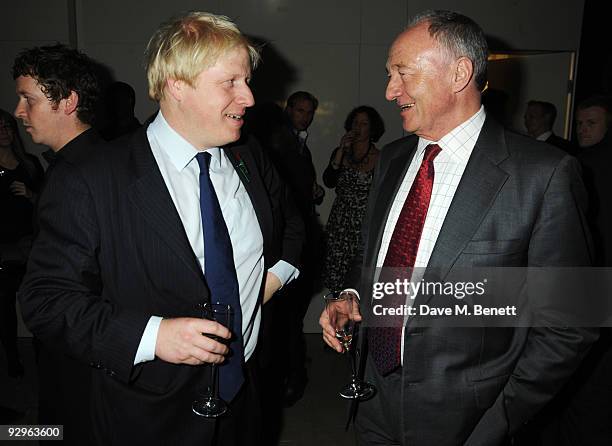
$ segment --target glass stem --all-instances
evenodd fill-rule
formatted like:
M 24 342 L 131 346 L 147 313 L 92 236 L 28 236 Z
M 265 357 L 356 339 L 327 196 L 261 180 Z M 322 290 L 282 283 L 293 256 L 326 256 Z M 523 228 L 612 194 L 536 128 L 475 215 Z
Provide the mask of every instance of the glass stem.
M 354 351 L 355 350 L 351 349 L 347 351 L 347 355 L 349 356 L 349 360 L 351 369 L 351 376 L 353 383 L 355 383 L 357 378 L 356 367 L 356 360 L 355 356 Z
M 208 387 L 208 397 L 215 398 L 219 397 L 218 396 L 217 381 L 217 367 L 215 363 L 211 363 L 211 381 Z

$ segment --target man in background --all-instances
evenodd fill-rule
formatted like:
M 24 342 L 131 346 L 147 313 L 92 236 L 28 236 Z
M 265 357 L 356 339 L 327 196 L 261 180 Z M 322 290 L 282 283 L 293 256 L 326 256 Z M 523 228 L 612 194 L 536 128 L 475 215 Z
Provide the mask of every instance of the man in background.
M 595 248 L 595 266 L 610 266 L 612 262 L 612 237 L 610 228 L 612 228 L 612 210 L 609 195 L 612 188 L 611 180 L 612 152 L 612 134 L 609 130 L 612 124 L 612 101 L 608 96 L 598 95 L 587 98 L 578 104 L 576 112 L 576 133 L 581 150 L 578 157 L 583 167 L 583 174 L 589 197 L 588 217 L 590 221 Z
M 311 220 L 315 213 L 315 204 L 321 204 L 324 194 L 324 189 L 317 183 L 316 172 L 312 160 L 312 154 L 307 143 L 309 135 L 308 131 L 313 121 L 319 103 L 317 98 L 309 92 L 303 91 L 296 91 L 288 97 L 284 113 L 284 131 L 278 130 L 272 137 L 271 145 L 273 159 L 281 175 L 291 189 L 295 200 L 305 221 Z
M 576 134 L 579 146 L 583 149 L 588 148 L 592 148 L 596 149 L 601 146 L 610 149 L 612 146 L 610 139 L 612 138 L 608 131 L 612 124 L 612 104 L 610 98 L 600 95 L 596 95 L 583 100 L 578 106 L 576 112 Z
M 100 95 L 100 84 L 96 71 L 95 63 L 83 53 L 59 44 L 52 46 L 35 47 L 21 52 L 15 59 L 12 72 L 16 85 L 16 91 L 19 98 L 15 111 L 15 116 L 22 121 L 26 131 L 31 137 L 34 143 L 45 145 L 56 154 L 64 149 L 63 156 L 69 156 L 83 146 L 89 146 L 92 140 L 99 141 L 99 136 L 92 127 Z
M 136 95 L 132 86 L 124 82 L 115 81 L 106 89 L 104 98 L 107 122 L 102 133 L 103 137 L 108 141 L 133 132 L 142 126 L 135 116 Z
M 528 135 L 539 141 L 545 142 L 561 149 L 570 154 L 575 155 L 576 151 L 575 147 L 568 141 L 554 134 L 553 129 L 557 114 L 557 110 L 554 104 L 542 101 L 530 100 L 528 103 L 524 118 L 525 125 Z
M 315 208 L 323 200 L 324 190 L 318 183 L 311 152 L 308 146 L 308 131 L 313 121 L 319 102 L 314 95 L 306 91 L 296 91 L 288 97 L 285 109 L 274 127 L 262 140 L 278 172 L 288 186 L 305 225 L 306 239 L 301 261 L 301 276 L 295 281 L 281 291 L 281 295 L 266 311 L 270 313 L 271 330 L 277 334 L 270 339 L 276 344 L 271 350 L 279 349 L 285 353 L 281 361 L 272 365 L 274 376 L 272 386 L 281 391 L 281 403 L 287 407 L 292 406 L 302 397 L 307 383 L 306 358 L 306 347 L 303 335 L 303 320 L 307 311 L 315 286 L 321 261 L 321 229 Z
M 18 54 L 13 65 L 12 74 L 15 81 L 18 101 L 14 114 L 21 121 L 34 143 L 46 145 L 54 156 L 49 157 L 50 165 L 46 173 L 47 183 L 59 164 L 71 163 L 80 158 L 85 158 L 103 141 L 92 127 L 95 117 L 95 112 L 100 95 L 100 86 L 95 64 L 88 56 L 76 50 L 58 44 L 27 49 Z M 35 334 L 34 342 L 37 349 L 39 401 L 38 424 L 61 424 L 66 427 L 64 441 L 68 444 L 81 444 L 89 438 L 91 431 L 87 409 L 89 405 L 90 370 L 87 366 L 75 360 L 73 355 L 61 350 L 53 340 Z M 72 194 L 67 194 L 60 199 L 69 202 L 73 199 Z M 43 213 L 47 211 L 44 203 L 38 208 Z

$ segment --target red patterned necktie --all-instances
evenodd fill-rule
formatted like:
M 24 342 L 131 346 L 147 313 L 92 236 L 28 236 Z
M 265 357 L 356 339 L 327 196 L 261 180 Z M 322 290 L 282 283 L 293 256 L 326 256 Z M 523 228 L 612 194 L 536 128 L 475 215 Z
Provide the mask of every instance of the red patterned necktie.
M 403 272 L 414 267 L 421 237 L 430 202 L 434 181 L 434 158 L 440 153 L 441 149 L 437 144 L 430 144 L 426 148 L 423 160 L 407 197 L 404 203 L 393 232 L 380 276 L 379 281 L 384 282 L 394 282 L 398 277 L 397 270 L 401 269 L 400 275 L 404 276 Z M 391 323 L 385 323 L 381 326 L 370 328 L 368 336 L 369 350 L 373 360 L 379 372 L 384 376 L 395 370 L 401 363 L 401 341 L 403 322 L 403 316 L 394 316 L 389 318 Z M 405 304 L 406 295 L 398 295 L 386 296 L 385 308 L 396 307 Z

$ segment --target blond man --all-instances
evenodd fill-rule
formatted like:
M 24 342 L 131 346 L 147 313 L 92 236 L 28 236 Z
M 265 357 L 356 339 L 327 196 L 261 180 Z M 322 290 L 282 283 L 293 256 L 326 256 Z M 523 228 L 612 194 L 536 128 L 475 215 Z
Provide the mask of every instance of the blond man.
M 258 444 L 260 419 L 255 360 L 262 305 L 284 284 L 296 277 L 303 229 L 295 210 L 285 200 L 284 187 L 255 142 L 240 135 L 246 109 L 255 103 L 248 82 L 259 57 L 256 50 L 228 18 L 194 11 L 165 23 L 154 33 L 145 52 L 150 97 L 159 102 L 159 113 L 149 126 L 87 158 L 62 167 L 71 175 L 56 175 L 41 200 L 41 234 L 33 250 L 31 264 L 21 292 L 21 300 L 27 325 L 40 337 L 56 341 L 67 353 L 92 366 L 92 421 L 99 444 L 158 444 L 239 445 Z M 220 395 L 230 408 L 219 418 L 206 418 L 193 404 L 211 384 L 210 364 L 218 364 Z M 220 302 L 233 308 L 233 319 L 226 325 L 202 318 L 201 304 Z

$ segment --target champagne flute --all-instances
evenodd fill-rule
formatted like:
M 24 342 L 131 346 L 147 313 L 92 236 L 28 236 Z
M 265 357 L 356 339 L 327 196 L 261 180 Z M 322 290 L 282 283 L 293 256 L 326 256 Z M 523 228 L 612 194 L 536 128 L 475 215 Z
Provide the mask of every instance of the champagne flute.
M 218 369 L 215 363 L 209 364 L 210 372 L 210 379 L 202 394 L 198 395 L 198 397 L 192 404 L 192 410 L 197 415 L 209 418 L 215 418 L 220 416 L 227 412 L 228 406 L 226 402 L 219 396 L 218 379 Z M 201 305 L 203 318 L 216 321 L 228 328 L 231 328 L 231 322 L 233 311 L 230 305 L 217 303 L 205 303 Z M 209 334 L 204 335 L 219 342 L 225 343 L 227 340 Z
M 352 293 L 345 291 L 335 291 L 324 295 L 325 307 L 330 323 L 334 329 L 336 337 L 340 342 L 343 348 L 343 352 L 348 355 L 351 371 L 351 382 L 344 386 L 339 393 L 341 397 L 348 399 L 366 400 L 373 396 L 375 392 L 375 387 L 371 384 L 362 380 L 357 376 L 356 365 L 355 348 L 351 348 L 352 345 L 357 323 L 354 319 L 355 313 L 358 313 L 358 300 L 355 299 Z

